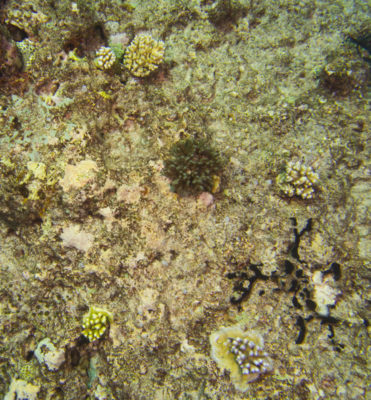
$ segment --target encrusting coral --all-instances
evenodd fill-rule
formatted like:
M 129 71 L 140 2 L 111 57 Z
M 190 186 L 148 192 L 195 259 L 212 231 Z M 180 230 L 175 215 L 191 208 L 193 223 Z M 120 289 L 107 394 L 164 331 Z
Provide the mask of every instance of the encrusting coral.
M 6 11 L 6 15 L 5 24 L 15 27 L 25 32 L 31 37 L 34 33 L 34 32 L 38 30 L 39 26 L 49 21 L 49 17 L 43 13 L 35 10 L 33 4 L 29 0 L 24 2 L 18 2 L 19 4 L 14 3 L 15 8 L 12 8 L 12 4 L 9 5 L 9 9 Z
M 264 342 L 262 337 L 258 334 L 254 332 L 247 332 L 243 330 L 239 326 L 223 327 L 218 331 L 214 332 L 210 335 L 211 353 L 212 357 L 216 362 L 220 368 L 229 370 L 232 382 L 239 391 L 247 391 L 250 383 L 256 380 L 273 369 L 272 362 L 268 355 L 264 350 Z
M 138 34 L 133 40 L 126 50 L 123 62 L 124 66 L 128 69 L 131 74 L 137 77 L 145 77 L 158 68 L 158 66 L 162 63 L 164 54 L 164 43 L 161 41 L 157 41 L 147 34 Z
M 27 38 L 22 41 L 16 43 L 16 45 L 18 49 L 22 56 L 23 62 L 23 67 L 26 71 L 30 69 L 35 61 L 35 54 L 37 46 L 36 45 L 33 41 Z

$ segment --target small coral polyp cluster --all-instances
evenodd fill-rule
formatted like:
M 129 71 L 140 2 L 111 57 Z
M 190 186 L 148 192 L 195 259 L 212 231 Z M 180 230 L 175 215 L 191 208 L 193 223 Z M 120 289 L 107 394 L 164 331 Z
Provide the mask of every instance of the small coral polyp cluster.
M 161 41 L 157 41 L 147 34 L 138 34 L 133 40 L 130 45 L 126 49 L 123 62 L 124 66 L 128 69 L 131 74 L 137 77 L 145 77 L 158 68 L 158 66 L 162 63 L 164 54 L 164 43 Z
M 300 197 L 303 199 L 311 199 L 314 197 L 315 191 L 314 185 L 318 182 L 319 178 L 318 174 L 313 171 L 312 167 L 309 167 L 298 161 L 296 162 L 290 162 L 287 164 L 286 171 L 282 174 L 277 177 L 277 182 L 284 194 L 290 197 L 294 197 L 295 196 Z
M 116 60 L 116 57 L 112 50 L 108 47 L 103 46 L 96 52 L 96 56 L 95 63 L 98 69 L 107 70 L 111 68 L 114 64 Z
M 83 322 L 82 326 L 84 329 L 82 333 L 89 341 L 93 341 L 101 338 L 106 331 L 110 323 L 113 319 L 112 314 L 107 311 L 95 307 L 91 307 L 88 312 L 83 318 Z
M 272 362 L 268 355 L 264 350 L 264 343 L 263 339 L 259 334 L 252 332 L 245 332 L 238 326 L 223 328 L 215 332 L 210 335 L 210 342 L 212 349 L 212 356 L 220 368 L 224 368 L 230 371 L 231 379 L 237 389 L 241 391 L 247 391 L 250 383 L 258 379 L 263 375 L 272 371 Z

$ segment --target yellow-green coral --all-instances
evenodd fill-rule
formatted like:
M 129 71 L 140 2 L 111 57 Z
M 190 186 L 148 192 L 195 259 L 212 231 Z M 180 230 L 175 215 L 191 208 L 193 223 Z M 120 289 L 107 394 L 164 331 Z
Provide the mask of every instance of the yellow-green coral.
M 114 319 L 111 313 L 105 310 L 92 306 L 87 314 L 83 318 L 83 322 L 82 326 L 84 329 L 82 333 L 89 341 L 93 341 L 101 338 L 106 331 L 110 323 Z
M 156 70 L 163 60 L 164 52 L 164 43 L 161 41 L 157 41 L 147 34 L 138 34 L 133 40 L 126 50 L 123 62 L 125 67 L 129 70 L 131 74 L 137 77 L 144 77 L 149 75 L 152 71 Z
M 101 46 L 103 47 L 99 48 L 96 54 L 95 64 L 99 69 L 106 70 L 110 69 L 114 64 L 116 60 L 116 57 L 112 50 L 108 47 Z
M 18 49 L 22 56 L 24 68 L 26 71 L 30 69 L 35 61 L 35 55 L 37 48 L 36 44 L 32 41 L 27 38 L 22 41 L 16 43 L 16 45 Z

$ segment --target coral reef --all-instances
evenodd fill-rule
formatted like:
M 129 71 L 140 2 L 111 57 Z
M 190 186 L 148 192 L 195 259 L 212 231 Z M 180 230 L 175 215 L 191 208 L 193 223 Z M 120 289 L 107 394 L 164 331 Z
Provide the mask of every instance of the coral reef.
M 322 0 L 188 0 L 162 1 L 74 0 L 10 0 L 0 1 L 0 319 L 0 397 L 50 399 L 255 399 L 355 400 L 367 397 L 367 359 L 369 308 L 366 293 L 370 253 L 369 186 L 370 125 L 369 50 L 370 5 L 366 1 Z M 220 366 L 210 356 L 210 332 L 237 325 L 240 330 L 218 345 L 232 369 Z M 249 367 L 243 363 L 245 339 L 256 348 Z M 230 382 L 234 373 L 244 392 Z M 101 58 L 95 52 L 104 46 Z
M 159 67 L 163 60 L 165 47 L 163 42 L 156 40 L 148 34 L 138 34 L 126 49 L 123 61 L 124 66 L 128 69 L 131 74 L 137 77 L 145 77 L 149 75 Z
M 230 371 L 231 380 L 237 389 L 243 391 L 248 391 L 250 383 L 258 379 L 263 375 L 272 371 L 273 367 L 272 362 L 264 348 L 264 342 L 262 337 L 258 334 L 254 332 L 245 331 L 238 326 L 234 326 L 220 329 L 210 335 L 211 355 L 220 368 Z

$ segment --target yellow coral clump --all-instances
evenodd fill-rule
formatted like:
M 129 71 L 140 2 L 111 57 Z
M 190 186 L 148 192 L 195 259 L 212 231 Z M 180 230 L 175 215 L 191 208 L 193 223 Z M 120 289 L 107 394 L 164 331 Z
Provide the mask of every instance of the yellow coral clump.
M 105 310 L 92 306 L 87 314 L 83 318 L 83 324 L 82 326 L 84 329 L 82 333 L 89 341 L 93 341 L 98 339 L 102 337 L 108 327 L 110 322 L 112 322 L 113 318 L 112 314 Z
M 285 194 L 290 197 L 296 196 L 300 197 L 304 199 L 311 199 L 314 197 L 315 191 L 314 185 L 318 182 L 319 178 L 318 174 L 310 167 L 305 165 L 299 161 L 297 162 L 288 162 L 285 172 L 277 176 L 277 184 Z
M 212 357 L 217 363 L 220 368 L 229 370 L 232 382 L 239 391 L 247 391 L 250 383 L 256 380 L 262 375 L 272 371 L 272 362 L 268 355 L 264 350 L 264 342 L 262 337 L 258 334 L 254 332 L 246 332 L 238 326 L 225 327 L 215 332 L 210 335 L 211 353 Z
M 157 41 L 147 34 L 138 34 L 133 40 L 126 50 L 123 62 L 125 67 L 129 70 L 131 74 L 137 77 L 145 77 L 158 68 L 158 66 L 162 63 L 164 54 L 164 43 L 161 41 Z
M 101 46 L 103 47 L 99 48 L 96 54 L 95 64 L 99 69 L 106 70 L 110 69 L 114 64 L 116 60 L 116 57 L 112 50 L 108 47 Z

